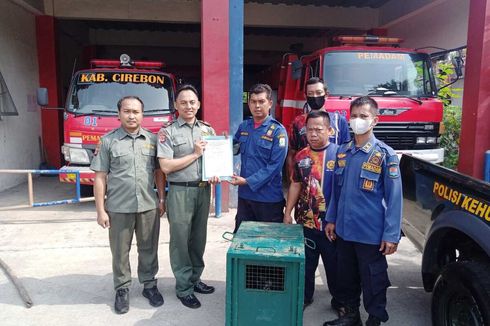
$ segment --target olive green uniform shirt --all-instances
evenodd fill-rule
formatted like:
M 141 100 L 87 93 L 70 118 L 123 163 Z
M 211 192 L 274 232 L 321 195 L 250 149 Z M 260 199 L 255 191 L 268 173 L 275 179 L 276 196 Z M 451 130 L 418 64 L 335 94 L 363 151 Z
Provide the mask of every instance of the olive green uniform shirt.
M 194 143 L 202 138 L 202 136 L 211 136 L 215 135 L 214 129 L 208 124 L 202 121 L 196 119 L 193 125 L 188 125 L 180 116 L 179 118 L 163 128 L 159 131 L 158 150 L 157 156 L 160 158 L 175 159 L 194 153 Z M 184 182 L 201 181 L 202 177 L 202 158 L 199 158 L 183 169 L 168 174 L 166 179 L 170 182 Z
M 110 212 L 123 213 L 138 213 L 158 208 L 158 197 L 154 189 L 154 172 L 155 168 L 159 168 L 156 156 L 156 146 L 157 140 L 156 136 L 149 131 L 143 128 L 140 129 L 137 135 L 130 135 L 121 127 L 110 132 L 102 137 L 99 150 L 92 162 L 90 168 L 94 171 L 108 173 L 105 209 Z

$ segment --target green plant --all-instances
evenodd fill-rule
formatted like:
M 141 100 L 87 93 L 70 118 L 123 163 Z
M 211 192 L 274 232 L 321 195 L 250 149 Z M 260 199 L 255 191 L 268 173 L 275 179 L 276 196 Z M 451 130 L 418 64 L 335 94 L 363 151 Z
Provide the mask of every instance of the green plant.
M 444 106 L 443 120 L 444 130 L 441 136 L 440 144 L 445 150 L 445 157 L 442 165 L 451 169 L 455 169 L 458 163 L 459 155 L 459 145 L 461 125 L 461 121 L 462 107 L 451 105 L 451 99 L 461 97 L 458 93 L 463 90 L 460 88 L 454 88 L 449 86 L 439 90 L 438 95 Z M 447 85 L 450 81 L 450 76 L 454 74 L 454 69 L 451 63 L 441 62 L 437 65 L 438 71 L 437 77 L 440 85 Z

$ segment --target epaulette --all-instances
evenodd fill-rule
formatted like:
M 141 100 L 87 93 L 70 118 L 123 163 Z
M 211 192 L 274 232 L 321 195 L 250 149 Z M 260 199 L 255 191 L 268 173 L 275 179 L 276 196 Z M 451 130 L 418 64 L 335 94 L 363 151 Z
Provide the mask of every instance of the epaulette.
M 209 127 L 211 127 L 210 123 L 206 122 L 202 120 L 198 120 L 200 124 L 201 123 Z
M 380 147 L 379 148 L 389 156 L 392 156 L 397 155 L 393 148 L 388 145 L 382 141 L 381 141 L 377 139 L 376 145 Z
M 171 121 L 167 121 L 163 123 L 162 127 L 165 128 L 171 125 L 177 121 L 177 119 L 175 119 Z

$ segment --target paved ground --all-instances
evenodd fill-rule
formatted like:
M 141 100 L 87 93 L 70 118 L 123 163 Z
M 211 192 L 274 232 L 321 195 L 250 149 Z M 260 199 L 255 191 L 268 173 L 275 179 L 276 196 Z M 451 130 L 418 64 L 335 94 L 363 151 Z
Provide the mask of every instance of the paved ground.
M 209 217 L 208 240 L 205 259 L 207 265 L 202 279 L 217 288 L 213 295 L 198 295 L 202 303 L 202 309 L 192 310 L 181 305 L 174 293 L 174 280 L 170 268 L 168 252 L 168 223 L 164 220 L 161 227 L 159 258 L 160 262 L 159 287 L 165 298 L 165 304 L 157 309 L 150 306 L 141 295 L 142 287 L 136 279 L 136 246 L 131 253 L 131 261 L 133 268 L 133 282 L 130 298 L 130 311 L 123 316 L 113 313 L 113 293 L 107 231 L 100 228 L 95 221 L 95 210 L 92 202 L 80 204 L 9 211 L 0 211 L 0 258 L 7 263 L 26 288 L 34 303 L 30 310 L 26 308 L 11 282 L 4 273 L 0 271 L 0 325 L 169 325 L 225 325 L 226 252 L 230 243 L 222 239 L 223 232 L 233 230 L 233 211 L 220 218 Z M 390 320 L 386 325 L 430 325 L 430 294 L 425 293 L 422 287 L 420 272 L 421 255 L 407 239 L 402 239 L 398 253 L 390 258 L 390 277 L 393 285 L 388 291 Z M 329 307 L 330 297 L 326 289 L 324 272 L 317 272 L 317 287 L 314 304 L 305 310 L 304 325 L 322 325 L 323 321 L 335 317 Z M 35 201 L 56 200 L 74 196 L 74 189 L 59 184 L 55 178 L 42 177 L 34 180 Z M 0 194 L 0 207 L 27 203 L 26 187 L 23 185 Z

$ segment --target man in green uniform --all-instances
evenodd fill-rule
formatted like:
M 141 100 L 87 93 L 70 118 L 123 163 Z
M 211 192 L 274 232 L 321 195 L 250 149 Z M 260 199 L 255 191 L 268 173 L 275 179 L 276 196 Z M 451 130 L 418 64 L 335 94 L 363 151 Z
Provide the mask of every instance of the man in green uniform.
M 196 114 L 200 107 L 197 90 L 191 85 L 184 85 L 177 89 L 175 107 L 179 114 L 179 118 L 161 129 L 158 135 L 158 156 L 161 169 L 167 176 L 169 183 L 167 206 L 167 214 L 170 226 L 170 262 L 176 281 L 176 295 L 181 300 L 182 304 L 190 308 L 199 308 L 201 304 L 194 294 L 194 292 L 205 294 L 214 293 L 214 287 L 207 285 L 199 280 L 204 268 L 203 254 L 205 249 L 210 200 L 210 183 L 220 182 L 216 176 L 208 182 L 202 180 L 202 161 L 201 157 L 207 144 L 201 137 L 216 134 L 209 124 L 196 119 Z
M 162 296 L 158 290 L 155 276 L 158 271 L 158 244 L 160 224 L 159 216 L 164 214 L 164 177 L 159 168 L 156 158 L 156 149 L 157 141 L 156 136 L 149 131 L 141 127 L 144 105 L 139 97 L 127 96 L 118 101 L 118 117 L 121 122 L 121 126 L 102 137 L 90 168 L 96 172 L 94 190 L 98 224 L 105 228 L 109 228 L 109 238 L 112 255 L 112 263 L 114 286 L 116 291 L 115 304 L 115 312 L 121 314 L 126 313 L 129 309 L 129 288 L 131 284 L 131 273 L 129 259 L 133 233 L 136 233 L 138 253 L 138 276 L 140 283 L 144 284 L 143 296 L 147 298 L 152 306 L 161 306 L 164 301 Z M 158 197 L 154 190 L 155 181 L 157 185 Z

